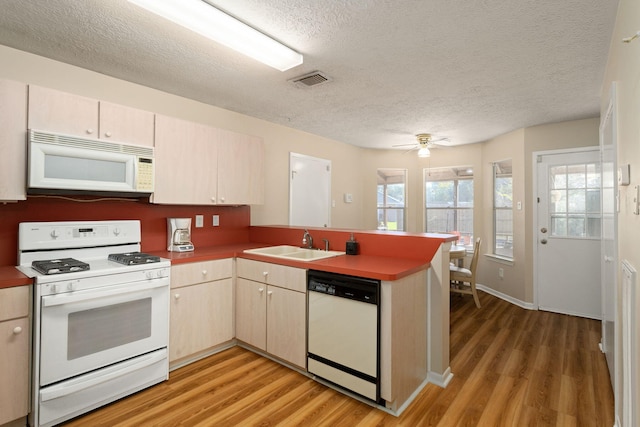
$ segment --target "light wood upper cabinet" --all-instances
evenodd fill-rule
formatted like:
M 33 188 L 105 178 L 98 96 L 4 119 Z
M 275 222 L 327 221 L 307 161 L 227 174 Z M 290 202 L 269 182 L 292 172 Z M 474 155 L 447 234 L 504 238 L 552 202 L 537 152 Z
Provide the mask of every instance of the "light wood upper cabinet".
M 154 145 L 154 114 L 150 112 L 115 104 L 43 87 L 29 85 L 29 94 L 28 127 L 32 129 L 110 140 L 117 142 L 150 146 Z
M 232 259 L 218 260 L 177 265 L 172 267 L 171 288 L 169 362 L 182 361 L 197 357 L 215 346 L 231 341 L 234 337 L 234 309 L 233 274 Z
M 101 139 L 109 139 L 114 141 L 147 146 L 154 146 L 154 135 L 155 131 L 154 126 L 155 114 L 150 112 L 107 102 L 100 100 L 99 111 L 99 126 Z
M 26 200 L 26 135 L 27 113 L 27 85 L 22 83 L 0 79 L 0 151 L 3 155 L 0 155 L 0 201 L 9 201 Z
M 265 179 L 263 143 L 261 138 L 224 130 L 219 130 L 218 192 L 219 204 L 264 204 L 264 183 Z
M 156 115 L 155 161 L 155 190 L 151 199 L 153 203 L 164 204 L 209 205 L 217 203 L 217 152 L 216 129 L 201 124 L 161 115 Z
M 223 130 L 197 123 L 160 115 L 156 115 L 155 147 L 156 167 L 156 184 L 152 202 L 162 204 L 219 205 L 234 205 L 255 204 L 264 203 L 264 161 L 263 144 L 260 138 Z
M 10 288 L 0 289 L 0 355 L 0 385 L 0 425 L 25 417 L 29 411 L 29 377 L 30 323 L 29 315 L 30 297 L 30 286 L 21 286 Z
M 38 86 L 29 85 L 29 94 L 28 127 L 33 129 L 94 138 L 98 138 L 99 104 L 97 100 Z

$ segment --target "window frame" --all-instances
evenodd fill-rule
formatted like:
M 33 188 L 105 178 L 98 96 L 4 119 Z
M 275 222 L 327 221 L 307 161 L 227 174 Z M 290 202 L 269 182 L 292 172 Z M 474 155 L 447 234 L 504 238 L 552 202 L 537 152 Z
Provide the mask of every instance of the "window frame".
M 493 221 L 493 235 L 492 256 L 510 261 L 514 260 L 513 252 L 515 236 L 513 230 L 514 223 L 513 220 L 513 184 L 512 159 L 507 159 L 492 163 L 492 191 L 493 195 L 492 199 Z M 497 186 L 498 182 L 498 178 L 509 178 L 511 191 L 509 195 L 510 205 L 498 206 L 497 199 L 498 190 Z M 502 226 L 499 227 L 498 221 L 506 221 L 503 219 L 499 219 L 499 212 L 511 212 L 510 219 L 510 233 L 498 232 L 499 228 L 504 229 Z M 505 243 L 509 242 L 510 235 L 510 251 L 503 247 L 499 247 L 498 242 L 501 235 L 506 235 Z
M 474 227 L 475 203 L 475 179 L 473 166 L 448 166 L 450 167 L 424 168 L 423 173 L 424 218 L 423 229 L 426 232 L 441 233 L 450 233 L 460 230 L 459 217 L 459 211 L 467 211 L 471 212 L 470 225 L 471 226 L 468 242 L 464 238 L 468 233 L 460 234 L 460 239 L 455 243 L 465 246 L 468 251 L 473 251 L 475 238 Z M 453 186 L 453 205 L 445 207 L 428 207 L 428 182 L 452 182 Z M 428 226 L 428 219 L 429 211 L 448 210 L 453 209 L 453 230 L 430 230 Z M 471 206 L 459 206 L 460 183 L 464 181 L 470 181 L 472 194 L 471 201 Z M 444 175 L 438 178 L 428 179 L 434 173 Z
M 408 169 L 404 168 L 377 168 L 377 186 L 376 184 L 377 200 L 376 221 L 378 225 L 376 229 L 387 231 L 406 231 L 407 201 L 407 193 Z M 387 205 L 388 193 L 386 190 L 390 185 L 396 185 L 401 183 L 403 187 L 401 206 Z M 396 212 L 396 217 L 400 220 L 395 223 L 399 225 L 393 230 L 389 230 L 388 226 L 389 212 Z M 383 204 L 381 205 L 379 201 L 379 189 L 381 185 L 386 189 L 383 191 Z M 381 221 L 381 212 L 383 218 Z M 381 178 L 384 182 L 381 183 Z M 390 173 L 388 176 L 386 172 Z

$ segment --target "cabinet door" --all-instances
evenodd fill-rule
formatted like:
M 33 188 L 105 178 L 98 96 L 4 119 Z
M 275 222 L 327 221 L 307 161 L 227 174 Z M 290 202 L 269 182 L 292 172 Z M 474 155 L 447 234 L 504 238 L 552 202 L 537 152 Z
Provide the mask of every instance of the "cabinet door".
M 99 104 L 97 100 L 55 90 L 32 85 L 29 85 L 28 127 L 32 129 L 62 133 L 65 134 L 98 138 L 98 120 Z
M 260 138 L 219 129 L 218 192 L 219 204 L 264 204 L 264 182 L 265 181 L 263 143 Z
M 237 276 L 252 280 L 262 282 L 301 292 L 306 292 L 306 270 L 304 269 L 271 263 L 237 258 Z
M 214 128 L 195 123 L 156 114 L 155 151 L 156 172 L 155 181 L 155 189 L 152 199 L 152 203 L 167 204 L 207 205 L 216 204 L 217 174 L 217 147 Z
M 11 200 L 26 200 L 26 151 L 27 107 L 27 88 L 26 84 L 5 80 L 0 80 L 0 150 L 1 154 L 0 159 L 0 200 L 6 201 Z
M 200 352 L 233 339 L 233 284 L 231 278 L 217 281 L 188 286 L 172 290 L 172 295 L 170 313 L 170 339 L 169 350 L 171 362 Z
M 233 258 L 224 259 L 182 264 L 178 265 L 172 266 L 171 271 L 171 289 L 203 282 L 208 282 L 232 277 L 233 273 Z
M 266 350 L 266 336 L 267 332 L 266 321 L 266 284 L 238 278 L 236 284 L 236 338 L 262 350 Z
M 150 146 L 154 146 L 154 114 L 150 112 L 107 102 L 101 101 L 99 105 L 99 138 L 121 142 L 140 145 Z
M 267 352 L 277 357 L 303 368 L 306 368 L 306 298 L 304 293 L 284 289 L 274 286 L 268 286 L 267 301 Z
M 0 322 L 0 360 L 0 416 L 0 425 L 26 416 L 29 410 L 29 329 L 29 321 L 27 317 L 23 318 Z

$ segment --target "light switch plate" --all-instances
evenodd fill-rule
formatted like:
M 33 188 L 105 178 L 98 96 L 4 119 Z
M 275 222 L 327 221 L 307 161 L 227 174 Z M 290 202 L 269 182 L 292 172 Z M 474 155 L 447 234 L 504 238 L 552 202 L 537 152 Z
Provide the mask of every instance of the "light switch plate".
M 197 228 L 201 228 L 205 225 L 203 225 L 204 220 L 203 219 L 203 215 L 196 215 L 195 218 L 195 227 Z
M 220 225 L 219 222 L 219 215 L 213 215 L 213 226 L 216 227 Z

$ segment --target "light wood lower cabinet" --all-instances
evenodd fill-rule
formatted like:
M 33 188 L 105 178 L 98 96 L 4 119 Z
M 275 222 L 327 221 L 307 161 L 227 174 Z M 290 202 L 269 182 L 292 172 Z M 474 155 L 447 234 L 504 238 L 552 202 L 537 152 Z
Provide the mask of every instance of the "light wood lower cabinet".
M 9 288 L 0 289 L 0 355 L 0 418 L 0 425 L 25 417 L 29 411 L 29 404 L 30 330 L 29 308 L 30 304 L 30 286 L 21 286 Z
M 306 365 L 306 270 L 296 268 L 238 258 L 237 263 L 236 306 L 236 338 L 283 360 L 304 369 Z
M 234 303 L 233 280 L 233 260 L 229 259 L 219 260 L 177 265 L 172 267 L 170 314 L 170 336 L 169 351 L 170 363 L 174 365 L 186 360 L 197 358 L 201 355 L 206 355 L 206 351 L 226 342 L 231 341 L 234 337 L 233 311 Z

